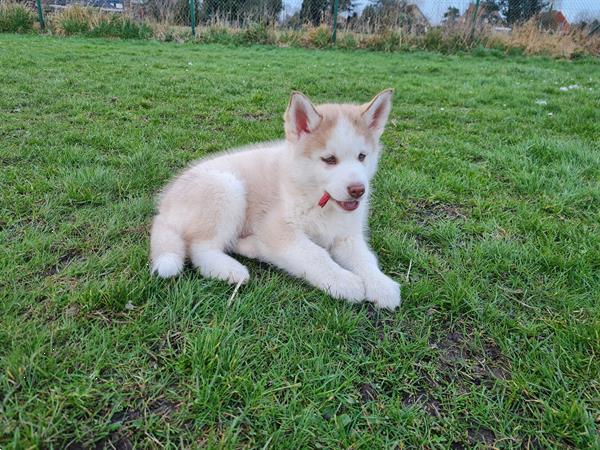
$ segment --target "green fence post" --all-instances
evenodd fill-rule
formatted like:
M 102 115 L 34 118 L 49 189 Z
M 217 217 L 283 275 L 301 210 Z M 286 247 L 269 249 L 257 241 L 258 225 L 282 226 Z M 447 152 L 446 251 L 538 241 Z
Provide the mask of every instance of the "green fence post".
M 36 0 L 36 3 L 38 15 L 38 19 L 42 30 L 46 29 L 45 28 L 45 23 L 42 6 L 41 4 L 41 0 Z
M 480 0 L 476 0 L 473 16 L 473 22 L 470 39 L 472 41 L 474 36 L 477 22 L 477 16 L 480 3 Z
M 337 34 L 337 20 L 338 12 L 339 0 L 334 0 L 333 3 L 333 26 L 332 41 L 335 45 L 336 42 Z
M 191 27 L 192 34 L 195 38 L 196 34 L 196 28 L 195 7 L 195 0 L 189 0 L 190 15 Z

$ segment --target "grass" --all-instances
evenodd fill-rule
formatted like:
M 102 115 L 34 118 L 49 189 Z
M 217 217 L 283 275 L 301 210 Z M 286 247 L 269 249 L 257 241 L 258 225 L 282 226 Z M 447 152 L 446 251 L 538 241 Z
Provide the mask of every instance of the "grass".
M 136 447 L 281 448 L 598 448 L 600 412 L 600 153 L 598 137 L 600 90 L 599 60 L 556 61 L 536 58 L 484 56 L 445 56 L 429 53 L 386 54 L 265 47 L 228 48 L 223 46 L 34 36 L 0 35 L 0 265 L 0 448 Z M 181 168 L 198 157 L 230 147 L 283 136 L 281 116 L 292 88 L 303 90 L 316 101 L 335 100 L 364 101 L 388 85 L 396 89 L 394 111 L 383 139 L 387 148 L 375 183 L 370 238 L 385 271 L 403 283 L 403 306 L 395 314 L 336 301 L 264 264 L 247 261 L 253 279 L 230 301 L 233 287 L 203 279 L 190 268 L 178 279 L 165 281 L 150 277 L 147 260 L 149 224 L 157 191 Z
M 80 35 L 90 37 L 103 37 L 129 39 L 146 38 L 150 38 L 153 32 L 149 25 L 142 22 L 136 22 L 131 18 L 121 14 L 107 13 L 91 7 L 83 7 L 76 4 L 58 11 L 56 14 L 49 15 L 48 19 L 50 31 L 57 35 Z
M 4 2 L 0 1 L 0 33 L 10 32 L 11 33 L 26 33 L 33 32 L 34 28 L 35 18 L 34 14 L 30 9 L 23 5 L 10 2 Z

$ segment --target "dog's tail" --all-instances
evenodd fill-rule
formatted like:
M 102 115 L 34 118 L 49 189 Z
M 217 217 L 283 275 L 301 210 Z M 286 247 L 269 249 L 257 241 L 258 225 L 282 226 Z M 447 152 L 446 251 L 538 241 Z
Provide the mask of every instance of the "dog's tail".
M 185 242 L 180 234 L 162 218 L 158 215 L 155 219 L 152 226 L 151 237 L 151 250 L 152 272 L 163 278 L 167 278 L 177 275 L 183 268 L 185 256 Z

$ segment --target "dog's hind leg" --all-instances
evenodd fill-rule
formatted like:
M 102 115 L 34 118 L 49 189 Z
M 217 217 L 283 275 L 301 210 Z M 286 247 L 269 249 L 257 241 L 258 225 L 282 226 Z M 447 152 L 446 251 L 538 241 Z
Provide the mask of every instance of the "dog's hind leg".
M 151 248 L 152 272 L 163 278 L 168 278 L 176 275 L 183 269 L 185 254 L 185 243 L 181 236 L 164 217 L 157 216 L 153 222 L 151 236 Z
M 248 282 L 249 277 L 249 273 L 246 267 L 230 256 L 226 254 L 221 250 L 208 247 L 203 243 L 192 244 L 190 250 L 192 263 L 198 268 L 202 275 L 208 278 L 214 278 L 226 281 L 233 284 Z
M 158 214 L 154 221 L 151 240 L 152 271 L 163 277 L 173 276 L 181 271 L 187 250 L 192 262 L 204 276 L 221 279 L 232 283 L 245 282 L 249 279 L 248 269 L 225 253 L 233 248 L 239 236 L 245 219 L 246 207 L 246 192 L 243 184 L 234 174 L 222 171 L 199 169 L 186 172 L 163 192 Z
M 204 220 L 211 218 L 213 222 L 211 227 L 204 226 L 195 233 L 193 228 L 189 235 L 189 251 L 191 260 L 194 266 L 198 268 L 201 274 L 206 277 L 220 279 L 234 284 L 246 282 L 249 278 L 249 273 L 246 267 L 224 252 L 233 248 L 239 236 L 245 219 L 246 207 L 246 193 L 243 184 L 232 174 L 221 172 L 204 174 L 202 184 L 206 185 L 205 202 L 209 199 L 213 203 L 203 208 Z

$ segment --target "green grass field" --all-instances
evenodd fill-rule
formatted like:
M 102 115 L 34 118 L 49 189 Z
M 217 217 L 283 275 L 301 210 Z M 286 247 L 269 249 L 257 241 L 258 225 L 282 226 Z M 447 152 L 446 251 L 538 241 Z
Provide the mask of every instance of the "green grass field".
M 599 448 L 600 438 L 600 60 L 560 61 L 475 55 L 399 54 L 134 42 L 0 35 L 0 448 L 156 448 L 161 447 L 278 448 Z M 396 90 L 393 113 L 383 139 L 386 149 L 375 183 L 371 217 L 371 241 L 385 271 L 403 284 L 403 305 L 395 314 L 339 302 L 267 265 L 246 260 L 253 280 L 232 299 L 233 287 L 202 278 L 189 267 L 180 278 L 165 281 L 150 277 L 147 258 L 149 227 L 156 193 L 176 172 L 198 157 L 230 147 L 283 137 L 282 115 L 291 89 L 300 89 L 317 101 L 363 101 L 389 85 Z

